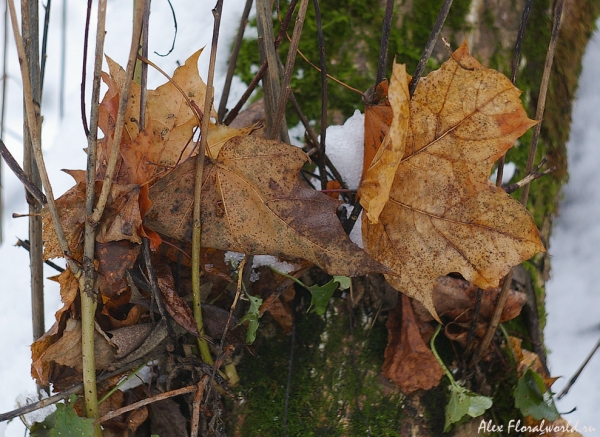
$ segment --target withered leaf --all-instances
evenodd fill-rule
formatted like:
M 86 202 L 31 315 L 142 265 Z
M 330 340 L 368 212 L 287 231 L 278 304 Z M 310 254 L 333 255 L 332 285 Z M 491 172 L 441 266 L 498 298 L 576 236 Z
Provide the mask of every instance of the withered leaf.
M 422 339 L 418 325 L 414 315 L 409 296 L 402 295 L 402 302 L 394 310 L 390 311 L 386 325 L 388 329 L 388 342 L 385 352 L 385 359 L 381 370 L 384 376 L 394 381 L 406 395 L 420 389 L 427 390 L 438 385 L 444 373 L 439 363 Z
M 121 359 L 123 358 L 140 347 L 152 331 L 153 327 L 152 323 L 140 323 L 135 325 L 119 328 L 108 332 L 111 336 L 111 342 L 117 347 L 117 351 L 115 355 L 115 359 Z
M 405 65 L 394 64 L 391 84 L 389 88 L 389 101 L 393 109 L 389 131 L 377 151 L 362 180 L 359 191 L 360 201 L 365 209 L 370 222 L 377 223 L 380 214 L 389 198 L 389 193 L 400 161 L 404 154 L 409 121 L 409 108 L 410 96 L 408 86 L 410 78 L 407 74 Z M 365 152 L 367 149 L 367 134 L 365 130 Z
M 193 316 L 192 310 L 186 302 L 179 296 L 175 290 L 174 279 L 169 269 L 162 266 L 157 269 L 157 279 L 161 294 L 167 311 L 180 326 L 197 337 L 199 336 L 197 324 Z
M 363 172 L 362 176 L 363 180 L 367 171 L 371 164 L 389 130 L 393 115 L 392 109 L 388 97 L 388 83 L 385 79 L 375 88 L 371 88 L 365 93 L 364 126 L 364 149 Z
M 476 304 L 478 287 L 464 280 L 447 276 L 443 276 L 436 279 L 433 291 L 433 301 L 437 314 L 441 317 L 446 317 L 451 320 L 466 323 L 472 321 L 474 308 Z M 511 320 L 519 315 L 522 308 L 526 301 L 525 294 L 511 289 L 499 321 L 502 323 Z M 495 308 L 500 287 L 483 290 L 480 304 L 479 317 L 485 321 L 490 319 Z M 418 318 L 423 321 L 430 321 L 434 319 L 427 310 L 417 301 L 413 301 L 413 307 Z
M 73 368 L 80 372 L 82 371 L 81 338 L 81 322 L 71 319 L 69 319 L 60 339 L 50 346 L 45 351 L 38 360 L 44 362 L 48 363 L 52 362 Z M 95 330 L 95 338 L 94 342 L 96 366 L 99 370 L 105 369 L 114 360 L 115 354 L 115 348 L 106 340 L 104 336 Z
M 290 259 L 299 258 L 311 261 L 331 274 L 353 276 L 375 271 L 381 271 L 382 267 L 347 238 L 335 213 L 338 202 L 317 191 L 301 187 L 298 181 L 298 174 L 307 157 L 300 149 L 281 143 L 251 136 L 238 137 L 231 139 L 222 147 L 217 160 L 205 159 L 201 209 L 202 213 L 202 246 L 235 251 L 250 254 L 267 254 Z M 192 230 L 192 212 L 194 195 L 195 159 L 190 159 L 158 181 L 149 191 L 153 206 L 148 214 L 146 225 L 159 233 L 176 239 L 190 241 Z
M 464 43 L 441 68 L 422 79 L 410 103 L 410 122 L 405 152 L 398 167 L 388 201 L 380 215 L 378 224 L 372 224 L 363 216 L 363 239 L 367 252 L 398 274 L 386 277 L 393 287 L 420 301 L 435 316 L 432 292 L 436 277 L 458 271 L 469 281 L 484 289 L 495 287 L 510 268 L 544 249 L 539 238 L 539 233 L 531 216 L 521 205 L 488 180 L 493 163 L 511 147 L 516 139 L 536 122 L 528 119 L 519 98 L 520 93 L 504 75 L 481 66 L 469 53 Z

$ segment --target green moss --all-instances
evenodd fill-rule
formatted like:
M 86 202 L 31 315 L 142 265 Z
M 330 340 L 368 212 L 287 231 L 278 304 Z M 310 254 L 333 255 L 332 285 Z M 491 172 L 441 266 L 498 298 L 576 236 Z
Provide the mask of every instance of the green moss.
M 322 16 L 328 74 L 359 90 L 365 91 L 375 83 L 384 8 L 362 0 L 322 0 L 320 4 Z M 405 24 L 391 32 L 388 51 L 387 76 L 391 71 L 392 60 L 396 57 L 398 63 L 406 63 L 408 71 L 414 71 L 444 0 L 414 0 L 412 11 L 401 20 Z M 298 56 L 295 67 L 296 73 L 292 80 L 292 88 L 306 116 L 310 119 L 319 120 L 321 107 L 321 82 L 320 73 Z M 331 123 L 333 113 L 339 113 L 346 119 L 357 109 L 363 109 L 361 96 L 329 80 L 328 85 L 328 111 Z M 309 7 L 299 48 L 313 64 L 319 65 L 316 22 L 314 9 Z M 254 77 L 252 66 L 259 66 L 257 40 L 244 40 L 235 72 L 247 84 Z M 471 0 L 455 0 L 446 22 L 446 27 L 456 31 L 469 30 L 464 18 L 468 12 Z M 283 61 L 289 48 L 289 44 L 285 38 L 279 50 Z M 295 125 L 299 118 L 289 109 L 287 115 L 289 126 Z M 279 20 L 274 20 L 275 34 L 279 29 Z M 393 22 L 399 22 L 397 6 Z M 285 14 L 286 4 L 282 7 L 281 16 Z M 429 67 L 437 67 L 432 60 Z M 290 36 L 293 29 L 287 29 Z
M 296 340 L 288 412 L 287 435 L 317 436 L 366 435 L 367 426 L 373 435 L 384 436 L 396 436 L 402 419 L 402 396 L 392 388 L 391 394 L 384 393 L 384 386 L 379 378 L 387 336 L 386 327 L 381 323 L 376 323 L 371 330 L 366 330 L 364 324 L 356 322 L 364 317 L 361 310 L 356 310 L 354 314 L 354 339 L 349 336 L 350 318 L 342 300 L 334 299 L 334 305 L 324 318 L 302 312 L 296 316 Z M 244 422 L 240 434 L 247 436 L 282 435 L 285 397 L 291 339 L 287 336 L 262 341 L 256 351 L 258 357 L 246 357 L 238 370 L 242 378 L 243 395 L 245 399 Z

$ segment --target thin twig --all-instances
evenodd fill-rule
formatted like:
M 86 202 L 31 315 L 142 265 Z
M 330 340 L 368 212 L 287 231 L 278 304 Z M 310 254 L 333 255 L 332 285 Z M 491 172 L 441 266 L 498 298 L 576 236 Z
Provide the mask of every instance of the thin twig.
M 148 64 L 140 60 L 141 64 L 141 75 L 140 88 L 141 86 L 140 103 L 139 132 L 145 130 L 146 124 L 146 113 L 147 91 L 147 86 Z M 143 0 L 147 1 L 143 16 L 141 50 L 141 56 L 148 59 L 149 20 L 150 12 L 150 5 L 149 0 Z
M 249 15 L 253 2 L 253 0 L 247 0 L 241 17 L 237 35 L 230 55 L 225 81 L 218 110 L 218 119 L 223 121 L 226 111 L 226 105 L 229 97 L 232 80 L 235 72 L 237 61 L 243 40 L 245 29 L 248 23 Z
M 99 419 L 97 423 L 102 423 L 119 416 L 127 412 L 132 411 L 146 405 L 173 397 L 188 393 L 194 392 L 196 389 L 196 385 L 191 385 L 189 386 L 159 394 L 142 400 L 126 406 L 113 411 L 112 411 Z
M 318 38 L 320 61 L 321 85 L 321 115 L 319 153 L 318 165 L 319 169 L 321 185 L 321 189 L 324 190 L 327 188 L 327 177 L 325 165 L 326 157 L 326 141 L 327 119 L 327 76 L 326 61 L 323 30 L 322 27 L 321 13 L 319 5 L 319 0 L 313 0 L 315 10 Z
M 142 250 L 147 273 L 148 280 L 154 300 L 156 301 L 159 312 L 166 325 L 167 331 L 173 348 L 177 347 L 177 337 L 167 313 L 163 300 L 162 295 L 154 269 L 151 262 L 150 251 L 150 244 L 148 238 L 144 237 L 142 243 Z
M 386 7 L 382 29 L 382 34 L 381 39 L 377 73 L 375 88 L 385 79 L 387 57 L 388 55 L 389 38 L 391 29 L 391 25 L 393 13 L 394 0 L 387 0 Z
M 286 105 L 291 88 L 291 80 L 295 63 L 295 59 L 301 36 L 308 6 L 308 0 L 302 0 L 296 20 L 284 71 L 281 89 L 276 106 L 275 116 L 268 135 L 269 138 L 274 139 L 279 136 L 279 132 L 282 127 L 282 122 L 284 118 Z
M 73 394 L 76 394 L 84 390 L 83 382 L 52 396 L 43 399 L 37 402 L 26 405 L 5 413 L 0 414 L 0 422 L 7 421 L 19 416 L 24 415 L 56 403 L 68 398 Z M 105 374 L 98 378 L 98 381 L 101 382 L 125 372 L 139 365 L 144 361 L 141 360 L 136 360 L 114 371 Z
M 426 45 L 409 85 L 410 96 L 412 97 L 415 91 L 421 76 L 430 57 L 452 4 L 453 0 L 444 0 L 443 4 Z
M 527 0 L 527 1 L 523 10 L 517 38 L 515 44 L 514 53 L 512 62 L 511 81 L 513 85 L 515 85 L 519 67 L 522 43 L 527 23 L 530 15 L 532 0 Z M 496 187 L 502 187 L 503 173 L 505 161 L 505 154 L 498 160 L 497 167 Z
M 202 358 L 208 365 L 213 363 L 208 344 L 204 338 L 204 327 L 201 306 L 200 275 L 201 225 L 201 195 L 203 180 L 204 161 L 208 137 L 208 131 L 210 120 L 210 115 L 214 97 L 214 89 L 213 85 L 218 41 L 222 11 L 223 0 L 218 0 L 212 11 L 214 19 L 214 23 L 208 74 L 203 114 L 207 114 L 202 119 L 200 144 L 198 154 L 196 158 L 196 168 L 194 192 L 192 241 L 192 282 L 193 314 L 197 325 L 199 336 L 197 340 Z
M 2 140 L 0 138 L 0 154 L 9 168 L 12 170 L 15 175 L 21 182 L 34 199 L 36 199 L 41 206 L 45 205 L 47 201 L 46 197 L 42 191 L 32 182 L 14 158 Z
M 159 54 L 158 52 L 154 52 L 157 56 L 164 57 L 168 56 L 173 50 L 175 44 L 178 31 L 178 27 L 176 15 L 172 4 L 171 0 L 167 0 L 169 6 L 172 14 L 174 25 L 175 33 L 174 31 L 174 36 L 172 41 L 172 45 L 169 51 L 165 54 Z
M 0 139 L 4 139 L 4 127 L 5 117 L 7 82 L 7 65 L 8 43 L 9 13 L 7 3 L 5 7 L 4 20 L 3 45 L 3 67 L 1 80 L 2 82 L 2 100 L 0 104 Z M 3 240 L 3 203 L 2 176 L 2 167 L 0 164 L 0 244 Z
M 559 33 L 564 0 L 558 0 L 555 9 L 553 23 L 553 28 L 545 63 L 545 67 L 543 72 L 536 114 L 537 125 L 535 126 L 530 146 L 529 154 L 526 169 L 526 174 L 529 175 L 532 173 L 545 105 L 545 103 L 554 56 Z M 483 355 L 489 346 L 496 330 L 503 310 L 506 303 L 512 280 L 513 272 L 512 268 L 505 278 L 501 291 L 498 297 L 493 315 L 485 335 L 474 359 L 475 363 Z M 523 188 L 521 198 L 521 202 L 526 208 L 529 192 L 529 183 L 526 183 Z
M 23 247 L 25 250 L 30 251 L 30 247 L 29 240 L 22 240 L 18 238 L 17 237 L 17 242 L 14 246 Z M 65 269 L 48 260 L 45 260 L 44 263 L 59 272 L 63 272 Z
M 290 94 L 289 98 L 293 108 L 298 116 L 305 129 L 310 141 L 315 147 L 307 152 L 307 156 L 311 156 L 320 151 L 318 145 L 319 141 L 316 133 L 307 118 L 302 111 L 296 99 L 293 90 Z M 327 156 L 325 154 L 325 162 L 327 166 L 331 171 L 336 180 L 339 182 L 342 188 L 347 189 L 349 188 L 339 172 Z
M 565 396 L 576 381 L 588 363 L 596 352 L 600 347 L 600 338 L 594 347 L 590 352 L 584 361 L 575 373 L 570 379 L 567 384 L 559 394 L 558 393 L 557 399 L 559 400 Z
M 503 187 L 504 191 L 510 194 L 511 193 L 518 190 L 519 188 L 523 187 L 527 184 L 529 184 L 533 181 L 542 177 L 556 170 L 556 167 L 554 166 L 545 170 L 540 173 L 539 168 L 547 161 L 544 157 L 536 169 L 536 170 L 529 174 L 524 178 L 517 182 Z
M 44 7 L 45 11 L 44 22 L 43 34 L 42 39 L 41 60 L 40 83 L 40 90 L 43 90 L 44 79 L 45 75 L 45 70 L 47 54 L 47 41 L 49 25 L 51 8 L 51 0 L 47 0 L 46 4 Z
M 191 437 L 197 437 L 199 432 L 199 427 L 201 407 L 201 403 L 204 391 L 206 387 L 208 376 L 204 375 L 197 384 L 197 387 L 192 404 L 193 406 L 191 426 Z
M 85 104 L 85 93 L 86 79 L 87 61 L 87 57 L 89 34 L 89 29 L 91 16 L 92 4 L 92 0 L 88 0 L 87 6 L 85 27 L 84 34 L 84 46 L 83 50 L 82 73 L 82 78 L 80 88 L 80 105 L 83 128 L 86 136 L 89 136 L 89 130 L 87 120 L 87 114 Z M 92 110 L 94 108 L 92 105 Z
M 102 189 L 94 211 L 90 219 L 93 226 L 98 224 L 104 211 L 112 185 L 118 159 L 120 155 L 120 147 L 125 119 L 124 118 L 127 107 L 129 93 L 135 65 L 141 34 L 143 13 L 145 2 L 140 1 L 135 4 L 133 31 L 129 55 L 124 82 L 120 94 L 119 105 L 111 150 L 106 170 L 106 174 L 102 185 Z
M 61 25 L 61 47 L 60 70 L 61 80 L 60 78 L 59 103 L 59 114 L 61 120 L 64 115 L 65 90 L 66 72 L 66 57 L 67 13 L 67 0 L 63 0 L 62 4 Z
M 358 89 L 354 88 L 331 75 L 327 74 L 327 78 L 331 80 L 349 90 L 360 95 L 360 96 L 364 98 L 364 93 Z M 299 48 L 297 52 L 300 57 L 314 69 L 319 72 L 321 72 L 321 69 L 309 60 Z

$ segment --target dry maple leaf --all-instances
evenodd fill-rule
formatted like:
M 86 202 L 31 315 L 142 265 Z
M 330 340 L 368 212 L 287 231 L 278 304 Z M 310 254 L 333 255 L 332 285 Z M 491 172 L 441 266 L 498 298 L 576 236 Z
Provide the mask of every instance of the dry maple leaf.
M 337 202 L 322 193 L 301 187 L 298 181 L 298 173 L 308 157 L 300 149 L 283 143 L 250 136 L 238 137 L 230 140 L 222 147 L 217 160 L 205 159 L 201 209 L 202 213 L 202 246 L 251 254 L 268 254 L 285 258 L 301 258 L 313 262 L 331 274 L 355 276 L 381 270 L 383 266 L 373 260 L 347 238 L 336 215 Z M 192 229 L 192 210 L 194 195 L 195 159 L 190 159 L 157 182 L 149 191 L 153 206 L 147 217 L 146 225 L 159 233 L 180 240 L 190 240 Z
M 369 89 L 365 94 L 364 101 L 365 105 L 364 114 L 364 149 L 363 172 L 362 178 L 364 179 L 365 175 L 389 130 L 393 115 L 391 106 L 388 97 L 388 83 L 386 78 L 377 87 Z
M 422 79 L 410 103 L 410 121 L 405 150 L 395 176 L 389 199 L 381 213 L 378 224 L 371 224 L 363 214 L 362 231 L 366 251 L 398 275 L 386 277 L 393 287 L 418 300 L 435 316 L 432 293 L 436 278 L 451 272 L 459 272 L 469 281 L 484 289 L 497 286 L 501 278 L 515 265 L 543 250 L 538 231 L 530 214 L 517 202 L 488 180 L 493 163 L 511 147 L 516 139 L 536 123 L 527 117 L 519 98 L 520 92 L 507 78 L 498 72 L 485 68 L 469 55 L 464 43 L 441 68 Z
M 401 303 L 390 312 L 386 325 L 388 329 L 388 343 L 385 350 L 385 359 L 381 370 L 384 376 L 394 381 L 405 394 L 410 394 L 419 389 L 428 390 L 438 385 L 444 373 L 439 363 L 423 340 L 413 310 L 410 300 L 407 296 L 403 294 Z
M 388 133 L 380 144 L 375 155 L 370 162 L 368 169 L 364 175 L 359 191 L 360 200 L 367 213 L 369 220 L 373 223 L 377 223 L 379 215 L 389 199 L 389 194 L 399 163 L 404 154 L 409 121 L 409 108 L 410 96 L 408 86 L 410 78 L 407 74 L 405 65 L 394 64 L 393 68 L 391 85 L 389 89 L 389 99 L 385 102 L 390 102 L 394 108 L 393 115 L 390 119 L 391 124 Z M 368 136 L 365 130 L 365 150 L 373 148 L 367 142 Z M 365 113 L 365 124 L 367 123 Z

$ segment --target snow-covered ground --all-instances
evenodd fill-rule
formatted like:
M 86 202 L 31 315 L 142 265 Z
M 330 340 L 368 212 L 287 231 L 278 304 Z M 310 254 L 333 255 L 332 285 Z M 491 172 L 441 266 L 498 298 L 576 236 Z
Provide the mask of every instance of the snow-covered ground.
M 547 302 L 548 320 L 545 332 L 545 341 L 549 351 L 549 367 L 554 376 L 563 376 L 552 388 L 559 393 L 600 338 L 600 192 L 596 184 L 600 184 L 600 173 L 598 169 L 600 162 L 600 81 L 600 34 L 597 30 L 587 49 L 583 62 L 583 71 L 580 77 L 579 88 L 573 110 L 570 140 L 567 147 L 570 179 L 564 190 L 564 199 L 550 245 L 552 260 L 551 280 L 547 285 Z M 563 416 L 574 425 L 594 427 L 596 431 L 583 434 L 591 436 L 600 436 L 600 350 L 592 359 L 568 394 L 556 404 L 561 413 L 577 408 L 576 412 Z
M 569 149 L 571 181 L 566 190 L 566 199 L 550 250 L 553 255 L 553 278 L 548 287 L 549 320 L 545 338 L 551 351 L 550 364 L 553 374 L 569 377 L 576 368 L 600 335 L 598 312 L 590 309 L 597 308 L 599 299 L 595 296 L 594 275 L 600 262 L 594 248 L 600 244 L 600 194 L 594 190 L 595 166 L 600 154 L 595 142 L 600 114 L 596 109 L 600 104 L 600 84 L 593 79 L 600 76 L 600 40 L 593 40 L 585 60 Z M 3 164 L 4 242 L 0 248 L 0 349 L 6 358 L 0 360 L 0 413 L 13 409 L 17 395 L 36 390 L 29 375 L 31 334 L 28 256 L 24 249 L 13 247 L 16 237 L 27 238 L 27 219 L 11 219 L 12 212 L 27 213 L 22 186 Z M 57 196 L 73 185 L 70 177 L 60 172 L 62 168 L 85 169 L 85 156 L 82 149 L 87 146 L 80 121 L 79 98 L 83 33 L 85 18 L 85 1 L 68 0 L 66 97 L 64 119 L 58 118 L 60 39 L 60 2 L 54 2 L 49 36 L 48 63 L 43 102 L 44 128 L 43 139 L 49 173 Z M 167 72 L 173 71 L 177 61 L 182 62 L 199 47 L 210 46 L 213 20 L 210 10 L 214 5 L 214 0 L 174 2 L 177 15 L 178 33 L 174 51 L 164 59 L 151 53 L 150 58 Z M 600 357 L 595 357 L 569 395 L 559 404 L 559 410 L 566 411 L 577 405 L 578 411 L 566 417 L 575 423 L 600 429 L 600 380 L 595 376 L 600 369 Z M 21 142 L 21 118 L 22 110 L 20 76 L 12 36 L 10 42 L 7 113 L 5 142 L 18 161 L 22 161 Z M 111 0 L 108 7 L 106 53 L 123 66 L 126 62 L 132 11 L 131 3 Z M 224 78 L 229 46 L 234 36 L 245 0 L 229 0 L 226 4 L 222 21 L 215 84 L 218 103 Z M 166 53 L 169 49 L 174 31 L 167 2 L 153 2 L 150 29 L 150 52 Z M 50 328 L 59 305 L 58 286 L 46 280 L 46 327 Z M 24 426 L 16 420 L 9 424 L 0 423 L 0 436 L 23 437 Z M 150 88 L 164 82 L 157 73 L 150 70 Z M 234 83 L 230 102 L 235 102 L 243 90 L 239 83 Z M 208 55 L 207 49 L 200 62 L 201 76 L 206 77 Z M 46 266 L 45 275 L 50 276 L 56 273 Z M 94 44 L 90 44 L 89 58 L 93 57 Z M 92 19 L 91 34 L 96 30 Z M 564 379 L 555 384 L 560 389 Z

